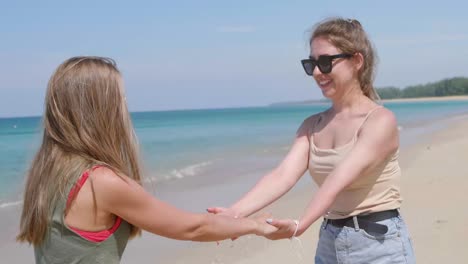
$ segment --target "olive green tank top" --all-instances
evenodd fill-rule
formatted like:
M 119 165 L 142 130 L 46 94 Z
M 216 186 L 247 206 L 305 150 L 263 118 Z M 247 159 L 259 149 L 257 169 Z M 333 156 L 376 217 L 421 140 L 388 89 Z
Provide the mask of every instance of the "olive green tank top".
M 45 239 L 42 244 L 34 248 L 36 263 L 45 263 L 49 264 L 62 263 L 74 264 L 79 263 L 119 263 L 128 241 L 130 235 L 131 227 L 123 218 L 118 229 L 105 240 L 101 242 L 93 242 L 82 237 L 65 224 L 64 215 L 66 207 L 66 198 L 64 198 L 57 203 L 56 209 L 54 209 L 48 232 Z M 74 184 L 70 184 L 66 192 L 69 193 Z

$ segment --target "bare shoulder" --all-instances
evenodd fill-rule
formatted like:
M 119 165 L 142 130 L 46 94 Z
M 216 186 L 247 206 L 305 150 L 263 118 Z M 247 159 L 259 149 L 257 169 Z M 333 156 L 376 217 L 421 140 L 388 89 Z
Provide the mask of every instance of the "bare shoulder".
M 379 127 L 392 128 L 397 128 L 397 120 L 393 112 L 388 109 L 384 107 L 380 107 L 376 109 L 375 109 L 373 113 L 369 116 L 369 120 L 367 121 L 367 125 L 370 127 L 381 126 Z
M 320 112 L 312 115 L 308 117 L 305 119 L 304 120 L 298 130 L 297 133 L 299 135 L 306 133 L 313 130 L 314 126 L 317 122 L 320 117 L 325 111 L 324 112 Z
M 391 152 L 398 148 L 399 144 L 399 136 L 398 129 L 397 120 L 393 112 L 388 109 L 382 107 L 377 109 L 371 114 L 366 122 L 362 128 L 360 132 L 359 139 L 364 142 L 370 143 L 374 146 L 386 146 L 385 151 Z
M 110 168 L 102 166 L 96 169 L 90 173 L 91 182 L 96 203 L 102 210 L 122 216 L 121 208 L 128 208 L 136 205 L 139 201 L 143 201 L 145 197 L 145 191 L 139 184 L 130 178 L 124 175 L 119 175 Z
M 110 184 L 121 181 L 123 180 L 110 168 L 104 166 L 100 166 L 92 171 L 90 174 L 90 178 L 96 183 L 101 183 Z
M 102 165 L 101 167 L 97 168 L 91 172 L 89 177 L 92 181 L 93 187 L 101 193 L 106 194 L 118 193 L 138 184 L 129 178 L 123 175 L 118 175 L 111 169 Z

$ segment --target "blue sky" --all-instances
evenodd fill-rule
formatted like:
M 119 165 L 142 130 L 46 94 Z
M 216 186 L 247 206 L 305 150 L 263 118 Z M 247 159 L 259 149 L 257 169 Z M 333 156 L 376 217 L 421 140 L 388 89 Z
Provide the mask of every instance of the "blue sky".
M 317 22 L 329 16 L 339 16 L 357 18 L 363 25 L 377 49 L 379 60 L 376 87 L 392 85 L 399 87 L 435 81 L 453 76 L 468 76 L 468 5 L 466 1 L 365 1 L 196 1 L 81 1 L 11 1 L 0 3 L 0 117 L 38 115 L 43 112 L 43 100 L 48 79 L 56 67 L 68 57 L 79 55 L 100 55 L 115 59 L 124 76 L 127 92 L 127 100 L 131 111 L 233 107 L 263 105 L 280 101 L 318 99 L 323 98 L 314 81 L 303 72 L 299 60 L 308 56 L 308 30 Z

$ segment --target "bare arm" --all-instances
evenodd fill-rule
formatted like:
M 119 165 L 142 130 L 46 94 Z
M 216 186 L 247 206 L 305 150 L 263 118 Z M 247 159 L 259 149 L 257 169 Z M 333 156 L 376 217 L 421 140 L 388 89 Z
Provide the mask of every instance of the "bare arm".
M 295 140 L 289 152 L 279 166 L 266 175 L 245 195 L 228 209 L 230 215 L 234 215 L 242 217 L 250 215 L 272 203 L 278 199 L 291 189 L 305 172 L 308 166 L 309 150 L 309 132 L 312 117 L 307 119 L 306 119 L 298 130 Z
M 198 214 L 186 212 L 157 199 L 148 193 L 138 184 L 129 178 L 125 177 L 121 178 L 114 174 L 112 170 L 105 168 L 101 168 L 92 175 L 92 182 L 96 197 L 96 201 L 98 208 L 121 217 L 130 223 L 143 229 L 156 234 L 170 238 L 181 240 L 208 241 L 216 241 L 226 239 L 231 237 L 252 234 L 262 235 L 271 230 L 265 223 L 265 219 L 236 219 L 225 216 L 218 216 L 210 214 Z

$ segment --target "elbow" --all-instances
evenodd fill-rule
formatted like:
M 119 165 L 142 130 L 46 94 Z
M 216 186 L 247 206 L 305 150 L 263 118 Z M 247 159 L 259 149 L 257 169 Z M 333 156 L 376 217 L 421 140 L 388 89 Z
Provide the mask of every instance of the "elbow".
M 272 172 L 275 174 L 275 178 L 279 183 L 280 181 L 282 188 L 283 186 L 284 191 L 288 191 L 289 190 L 297 183 L 298 179 L 299 178 L 292 177 L 286 173 L 283 173 L 283 172 L 279 167 Z
M 297 180 L 296 179 L 288 178 L 284 180 L 284 185 L 287 191 L 288 191 L 294 187 L 297 182 Z

